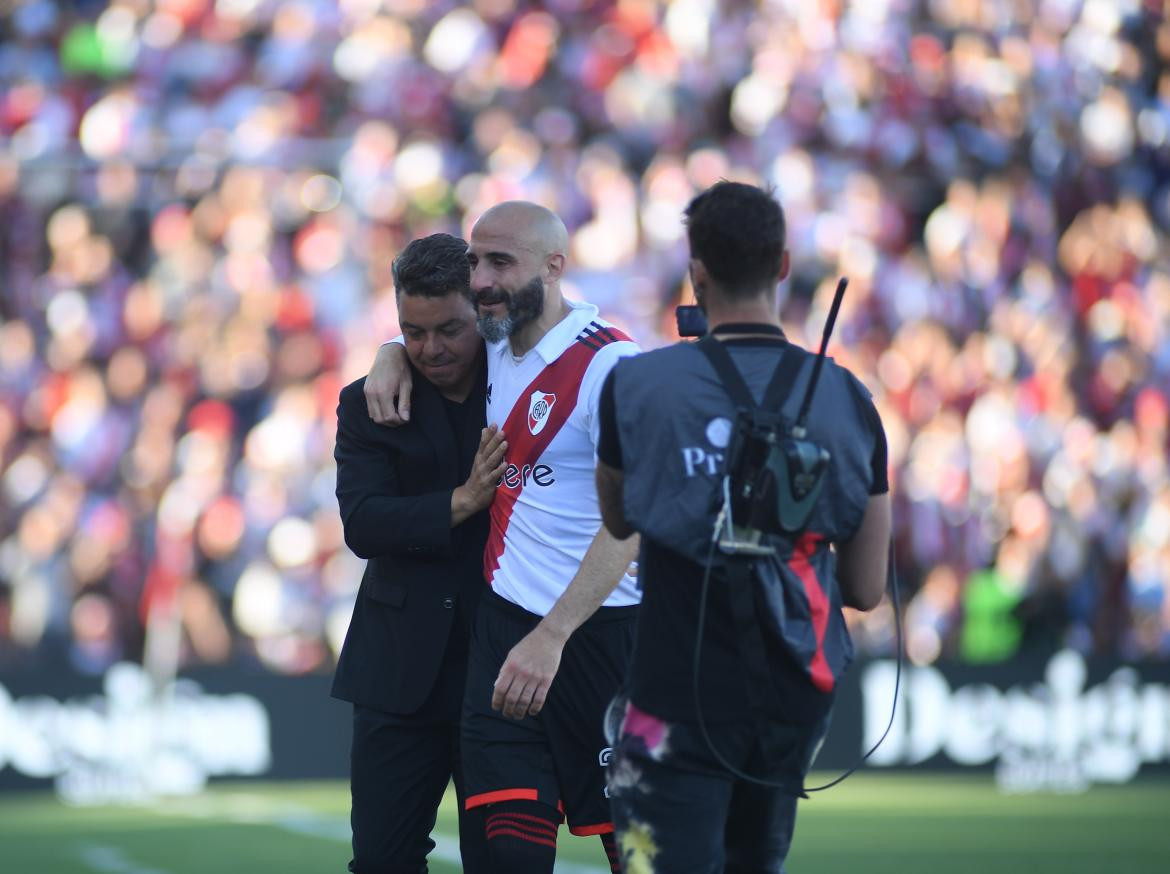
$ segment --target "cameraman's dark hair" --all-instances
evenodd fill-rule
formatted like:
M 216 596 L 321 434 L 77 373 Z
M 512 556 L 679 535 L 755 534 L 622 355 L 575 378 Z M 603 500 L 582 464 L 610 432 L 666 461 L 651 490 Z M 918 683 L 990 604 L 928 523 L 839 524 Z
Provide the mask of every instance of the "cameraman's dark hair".
M 684 210 L 691 255 L 701 261 L 714 279 L 728 295 L 753 294 L 763 287 L 777 280 L 786 243 L 786 228 L 783 210 L 770 191 L 751 185 L 723 180 L 697 195 Z
M 392 264 L 392 273 L 397 293 L 427 297 L 440 297 L 455 291 L 470 295 L 470 270 L 467 254 L 467 242 L 444 232 L 412 240 L 399 254 Z

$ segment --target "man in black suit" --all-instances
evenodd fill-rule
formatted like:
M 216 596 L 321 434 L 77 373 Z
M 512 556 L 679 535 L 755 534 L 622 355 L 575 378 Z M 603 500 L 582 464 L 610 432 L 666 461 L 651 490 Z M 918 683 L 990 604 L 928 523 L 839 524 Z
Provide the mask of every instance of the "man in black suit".
M 348 869 L 359 874 L 417 874 L 425 871 L 438 806 L 451 777 L 459 796 L 461 851 L 466 872 L 482 870 L 485 842 L 482 824 L 472 823 L 465 812 L 459 755 L 459 724 L 471 623 L 484 583 L 481 563 L 489 525 L 486 512 L 501 474 L 506 447 L 502 432 L 484 428 L 486 366 L 470 295 L 466 242 L 450 235 L 438 234 L 410 242 L 392 265 L 400 319 L 414 381 L 411 422 L 395 429 L 377 425 L 368 417 L 361 379 L 343 388 L 340 398 L 336 449 L 338 498 L 347 546 L 368 562 L 339 661 L 331 694 L 354 704 L 351 770 L 353 857 Z

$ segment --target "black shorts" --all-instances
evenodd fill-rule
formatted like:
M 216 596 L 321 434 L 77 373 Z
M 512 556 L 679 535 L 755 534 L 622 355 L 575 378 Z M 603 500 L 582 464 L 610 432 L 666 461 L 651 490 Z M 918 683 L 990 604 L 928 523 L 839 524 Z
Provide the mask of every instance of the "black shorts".
M 603 834 L 613 831 L 605 776 L 611 752 L 603 735 L 603 713 L 621 686 L 632 649 L 637 606 L 601 608 L 572 635 L 564 649 L 559 668 L 540 714 L 519 721 L 506 718 L 490 707 L 494 683 L 510 649 L 538 624 L 541 618 L 489 591 L 481 600 L 472 637 L 463 710 L 461 739 L 467 809 L 510 800 L 536 800 L 564 812 L 573 835 Z

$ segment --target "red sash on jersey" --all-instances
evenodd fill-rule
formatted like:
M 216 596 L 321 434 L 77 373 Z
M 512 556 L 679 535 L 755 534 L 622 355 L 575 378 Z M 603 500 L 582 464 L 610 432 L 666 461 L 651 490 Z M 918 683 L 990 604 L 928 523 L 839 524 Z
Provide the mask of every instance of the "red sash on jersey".
M 526 465 L 534 466 L 576 407 L 580 386 L 588 366 L 599 349 L 613 342 L 630 340 L 625 334 L 612 327 L 601 327 L 595 321 L 553 362 L 545 367 L 519 395 L 502 428 L 509 443 L 504 462 L 522 469 Z M 484 554 L 484 575 L 490 586 L 505 547 L 505 535 L 516 503 L 527 482 L 523 478 L 514 489 L 499 485 L 489 511 L 490 531 Z M 534 391 L 555 395 L 555 401 L 547 411 L 546 418 L 534 435 L 530 426 L 530 402 Z

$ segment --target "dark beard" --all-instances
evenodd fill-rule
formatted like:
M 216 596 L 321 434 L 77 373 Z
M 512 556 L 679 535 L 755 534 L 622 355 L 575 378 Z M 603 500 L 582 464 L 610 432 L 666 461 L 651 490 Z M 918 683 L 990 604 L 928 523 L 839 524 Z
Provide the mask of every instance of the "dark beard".
M 492 296 L 502 296 L 506 298 L 507 313 L 503 318 L 497 319 L 488 314 L 480 315 L 477 320 L 477 331 L 489 343 L 500 342 L 538 319 L 543 312 L 544 285 L 540 277 L 536 277 L 514 292 L 506 292 L 495 287 L 488 293 Z

